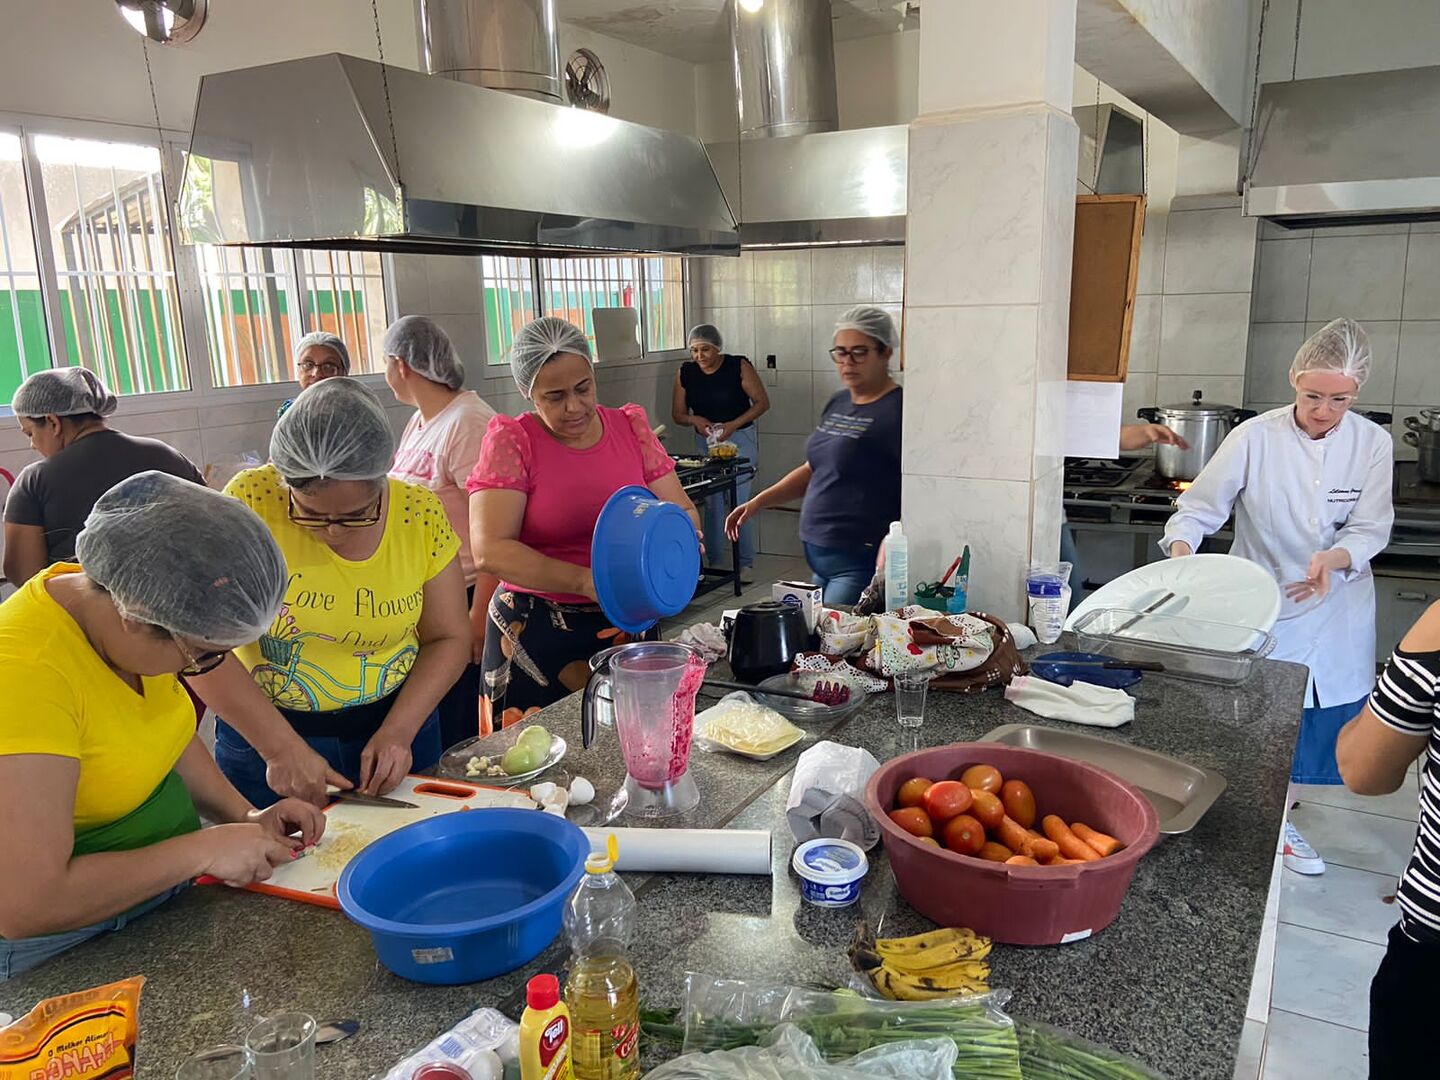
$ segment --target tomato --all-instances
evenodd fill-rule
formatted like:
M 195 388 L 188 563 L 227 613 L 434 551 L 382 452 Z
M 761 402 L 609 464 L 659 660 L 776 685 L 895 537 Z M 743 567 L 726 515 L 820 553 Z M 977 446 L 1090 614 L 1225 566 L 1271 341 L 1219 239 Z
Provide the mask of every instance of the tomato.
M 994 842 L 985 842 L 979 853 L 979 857 L 988 861 L 1005 862 L 1012 858 L 1014 854 L 1009 848 L 1002 844 Z
M 1005 809 L 1001 799 L 994 794 L 983 790 L 972 790 L 973 803 L 969 812 L 980 821 L 987 830 L 997 829 L 1005 815 Z
M 932 836 L 924 836 L 917 838 L 920 843 L 934 847 L 938 849 L 940 846 L 939 842 Z
M 902 829 L 917 837 L 926 838 L 933 836 L 934 829 L 931 820 L 923 810 L 915 807 L 895 809 L 888 814 L 891 820 Z
M 1000 792 L 1004 780 L 998 769 L 992 766 L 983 764 L 970 766 L 961 775 L 960 782 L 969 788 L 994 793 Z
M 932 781 L 918 776 L 905 782 L 899 788 L 896 799 L 897 807 L 917 807 L 922 805 L 924 793 L 932 785 Z
M 973 856 L 977 855 L 984 849 L 986 842 L 984 829 L 978 820 L 967 814 L 961 814 L 946 823 L 943 830 L 943 837 L 946 848 L 959 854 Z
M 1028 829 L 1033 826 L 1037 818 L 1036 801 L 1033 793 L 1027 784 L 1022 781 L 1012 780 L 1005 782 L 1000 790 L 1000 796 L 1006 814 L 1022 826 Z
M 973 800 L 972 792 L 964 784 L 954 781 L 942 781 L 931 785 L 923 795 L 923 808 L 935 824 L 943 823 L 969 810 Z

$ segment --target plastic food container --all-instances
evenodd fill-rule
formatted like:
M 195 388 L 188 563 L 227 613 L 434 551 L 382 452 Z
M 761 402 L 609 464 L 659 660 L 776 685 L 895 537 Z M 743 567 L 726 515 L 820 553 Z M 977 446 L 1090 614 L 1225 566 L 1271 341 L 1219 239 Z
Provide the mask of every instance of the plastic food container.
M 694 596 L 700 573 L 700 544 L 692 522 L 679 507 L 656 498 L 647 488 L 631 485 L 617 490 L 603 506 L 592 531 L 591 568 L 599 602 L 604 612 L 616 627 L 629 633 L 641 633 L 660 619 L 682 611 Z
M 846 908 L 858 900 L 863 879 L 868 871 L 868 860 L 864 851 L 857 845 L 841 839 L 818 838 L 803 843 L 797 847 L 792 858 L 792 867 L 801 880 L 801 892 L 804 899 L 816 907 Z
M 529 810 L 491 808 L 438 816 L 403 827 L 370 844 L 346 866 L 336 889 L 341 908 L 350 919 L 369 931 L 379 960 L 393 973 L 420 983 L 455 985 L 487 979 L 518 968 L 538 956 L 559 935 L 564 904 L 581 877 L 591 846 L 582 831 L 562 818 Z
M 1112 659 L 1131 662 L 1157 662 L 1164 665 L 1166 675 L 1225 685 L 1239 685 L 1250 677 L 1255 661 L 1266 657 L 1275 648 L 1274 636 L 1258 628 L 1192 619 L 1180 615 L 1148 614 L 1125 609 L 1107 608 L 1087 613 L 1074 624 L 1080 650 Z
M 900 894 L 919 912 L 942 926 L 965 926 L 1001 942 L 1024 945 L 1049 945 L 1081 940 L 1105 928 L 1115 919 L 1139 861 L 1158 839 L 1158 817 L 1151 803 L 1135 787 L 1092 765 L 1055 755 L 990 743 L 960 743 L 901 756 L 883 765 L 866 786 L 865 805 L 878 825 Z M 1125 848 L 1110 857 L 1079 865 L 1025 867 L 987 861 L 923 844 L 888 818 L 901 783 L 919 775 L 935 781 L 958 778 L 966 767 L 980 763 L 994 765 L 1008 779 L 1024 780 L 1033 789 L 1041 815 L 1055 813 L 1068 822 L 1081 821 L 1123 842 Z

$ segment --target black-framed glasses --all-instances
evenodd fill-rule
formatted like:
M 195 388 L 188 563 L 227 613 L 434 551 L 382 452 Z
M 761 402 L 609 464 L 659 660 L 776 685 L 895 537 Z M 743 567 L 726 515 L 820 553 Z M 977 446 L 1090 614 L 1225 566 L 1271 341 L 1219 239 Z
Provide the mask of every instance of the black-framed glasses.
M 370 508 L 358 515 L 326 516 L 309 514 L 299 507 L 291 493 L 289 497 L 287 513 L 290 521 L 302 527 L 319 529 L 333 526 L 344 528 L 362 528 L 378 524 L 381 519 L 381 505 L 382 497 L 378 495 Z
M 325 361 L 318 363 L 307 359 L 297 362 L 297 369 L 300 373 L 308 375 L 318 371 L 323 377 L 332 377 L 340 375 L 343 369 L 339 363 L 334 361 Z
M 186 677 L 197 677 L 215 670 L 229 656 L 231 649 L 210 651 L 197 655 L 176 635 L 172 632 L 170 636 L 177 649 L 188 663 L 176 674 Z
M 830 348 L 829 353 L 834 363 L 838 365 L 847 363 L 857 365 L 864 363 L 876 350 L 869 346 L 858 346 L 853 348 L 837 347 Z

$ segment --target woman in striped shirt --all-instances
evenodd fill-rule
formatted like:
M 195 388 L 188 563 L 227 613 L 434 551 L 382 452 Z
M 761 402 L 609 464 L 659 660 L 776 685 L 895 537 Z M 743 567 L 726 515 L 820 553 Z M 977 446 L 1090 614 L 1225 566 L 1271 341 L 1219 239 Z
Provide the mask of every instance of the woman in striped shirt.
M 1365 709 L 1342 729 L 1337 742 L 1337 761 L 1347 788 L 1364 795 L 1388 794 L 1399 789 L 1412 762 L 1424 752 L 1417 842 L 1398 889 L 1400 921 L 1390 932 L 1387 952 L 1372 983 L 1369 1034 L 1370 1078 L 1433 1076 L 1438 1068 L 1432 1039 L 1425 1034 L 1433 1020 L 1434 985 L 1440 973 L 1440 722 L 1440 606 L 1433 605 L 1411 629 L 1395 651 Z

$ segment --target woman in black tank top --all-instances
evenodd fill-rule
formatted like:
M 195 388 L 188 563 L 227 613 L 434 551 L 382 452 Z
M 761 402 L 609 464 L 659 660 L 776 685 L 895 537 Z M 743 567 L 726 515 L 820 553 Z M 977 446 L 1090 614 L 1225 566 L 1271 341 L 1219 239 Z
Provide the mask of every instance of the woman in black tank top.
M 692 359 L 682 364 L 675 380 L 672 399 L 672 418 L 678 426 L 694 428 L 697 454 L 708 454 L 708 434 L 718 427 L 716 440 L 737 443 L 739 455 L 758 463 L 758 435 L 753 422 L 769 409 L 768 395 L 754 367 L 746 357 L 724 354 L 720 331 L 711 324 L 699 324 L 691 330 L 688 340 Z M 707 560 L 714 566 L 727 565 L 723 525 L 726 509 L 720 496 L 705 499 L 703 514 Z M 741 568 L 753 566 L 755 549 L 753 526 L 747 526 L 749 533 L 742 529 L 739 544 Z M 737 482 L 737 501 L 749 499 L 751 480 Z

